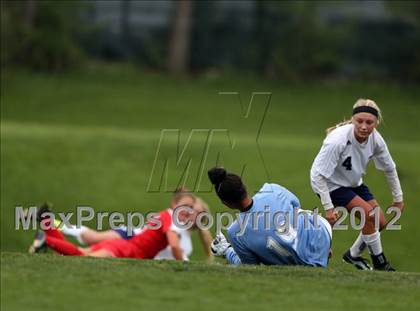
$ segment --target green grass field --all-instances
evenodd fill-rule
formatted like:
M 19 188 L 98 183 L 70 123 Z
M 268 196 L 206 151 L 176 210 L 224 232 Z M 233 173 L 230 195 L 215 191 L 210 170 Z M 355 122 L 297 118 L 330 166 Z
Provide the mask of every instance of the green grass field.
M 338 308 L 343 309 L 370 308 L 416 309 L 415 295 L 419 290 L 420 251 L 418 247 L 420 207 L 420 166 L 418 162 L 420 151 L 418 124 L 420 117 L 420 88 L 412 86 L 384 85 L 373 83 L 329 83 L 290 85 L 245 76 L 222 76 L 206 75 L 178 80 L 158 73 L 140 72 L 127 66 L 94 66 L 85 72 L 62 75 L 35 74 L 22 71 L 1 71 L 1 193 L 2 309 L 50 309 L 60 303 L 60 309 L 75 309 L 79 306 L 90 310 L 149 308 L 158 301 L 159 307 L 177 310 L 195 309 L 198 303 L 202 309 L 245 309 L 292 308 L 297 301 L 306 309 Z M 190 173 L 186 185 L 193 189 L 200 168 L 206 169 L 219 163 L 238 173 L 246 163 L 244 179 L 251 191 L 257 191 L 265 181 L 278 182 L 293 191 L 301 200 L 303 208 L 310 209 L 320 205 L 309 184 L 309 169 L 324 137 L 324 129 L 349 116 L 353 102 L 360 97 L 368 97 L 376 100 L 383 110 L 385 120 L 380 129 L 398 166 L 406 207 L 400 221 L 403 230 L 383 232 L 382 237 L 384 249 L 393 264 L 400 272 L 390 275 L 382 273 L 361 273 L 341 264 L 341 255 L 358 235 L 354 230 L 334 232 L 333 257 L 327 270 L 297 268 L 251 267 L 231 268 L 219 262 L 211 265 L 202 264 L 203 254 L 194 235 L 194 251 L 191 264 L 142 262 L 127 260 L 102 260 L 24 255 L 34 233 L 14 229 L 14 207 L 37 205 L 46 200 L 53 202 L 55 211 L 71 212 L 79 205 L 92 206 L 97 211 L 142 211 L 161 210 L 168 205 L 170 195 L 167 191 L 146 191 L 163 129 L 180 129 L 180 142 L 174 133 L 165 137 L 159 153 L 158 171 L 152 178 L 151 189 L 156 190 L 164 158 L 169 158 L 168 188 L 174 187 L 180 178 L 181 168 L 191 158 Z M 391 197 L 384 176 L 371 165 L 365 180 L 383 207 L 391 205 Z M 247 119 L 241 114 L 246 108 L 253 92 L 271 92 L 272 96 L 260 133 L 259 144 L 268 174 L 264 171 L 255 142 L 267 99 L 267 95 L 256 95 Z M 209 204 L 213 212 L 226 210 L 210 190 L 205 174 L 198 192 Z M 180 167 L 175 166 L 176 153 L 181 151 L 192 129 L 199 129 L 191 139 Z M 207 146 L 208 129 L 229 130 L 230 140 L 224 131 L 218 131 Z M 241 96 L 243 108 L 234 95 L 220 95 L 219 92 L 238 92 Z M 49 294 L 40 298 L 39 291 Z
M 357 309 L 390 310 L 413 310 L 418 308 L 418 294 L 420 287 L 420 273 L 383 273 L 379 272 L 359 273 L 348 267 L 326 269 L 299 267 L 273 267 L 253 266 L 233 267 L 217 264 L 210 265 L 198 262 L 187 263 L 65 257 L 50 255 L 31 255 L 12 253 L 2 253 L 2 284 L 1 303 L 5 310 L 26 310 L 30 305 L 32 310 L 146 310 L 150 309 L 159 310 L 273 310 L 281 309 L 310 310 L 353 310 Z

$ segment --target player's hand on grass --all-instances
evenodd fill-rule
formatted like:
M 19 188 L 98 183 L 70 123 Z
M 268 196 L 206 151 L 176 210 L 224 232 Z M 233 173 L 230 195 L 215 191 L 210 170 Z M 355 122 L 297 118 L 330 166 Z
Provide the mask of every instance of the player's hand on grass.
M 333 208 L 326 211 L 326 217 L 325 217 L 330 224 L 332 227 L 338 219 L 339 215 L 337 211 Z
M 226 252 L 231 246 L 223 234 L 224 233 L 219 233 L 219 235 L 218 233 L 213 241 L 212 240 L 211 247 L 211 251 L 214 256 L 218 256 L 223 257 L 225 256 Z

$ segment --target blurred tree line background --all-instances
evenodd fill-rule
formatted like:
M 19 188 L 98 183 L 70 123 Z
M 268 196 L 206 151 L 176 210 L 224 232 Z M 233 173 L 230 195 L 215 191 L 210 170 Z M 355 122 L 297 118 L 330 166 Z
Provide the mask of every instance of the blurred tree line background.
M 129 61 L 142 67 L 182 74 L 229 70 L 243 72 L 252 72 L 269 78 L 290 81 L 337 78 L 350 79 L 381 79 L 414 82 L 420 81 L 420 1 L 229 1 L 225 0 L 213 1 L 142 1 L 126 0 L 104 1 L 57 1 L 35 0 L 8 1 L 1 0 L 1 68 L 22 66 L 39 71 L 61 72 L 82 67 L 92 59 L 111 61 Z

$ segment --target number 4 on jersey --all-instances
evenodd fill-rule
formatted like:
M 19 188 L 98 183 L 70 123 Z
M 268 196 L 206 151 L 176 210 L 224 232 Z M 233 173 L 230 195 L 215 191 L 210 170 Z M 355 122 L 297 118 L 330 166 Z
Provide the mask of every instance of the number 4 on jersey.
M 347 170 L 352 170 L 351 156 L 348 156 L 342 164 L 342 167 L 343 165 L 346 169 Z

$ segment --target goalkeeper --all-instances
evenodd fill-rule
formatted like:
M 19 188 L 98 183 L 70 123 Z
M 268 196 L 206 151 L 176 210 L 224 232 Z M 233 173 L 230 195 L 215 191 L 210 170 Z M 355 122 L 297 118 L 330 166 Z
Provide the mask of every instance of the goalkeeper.
M 298 265 L 303 265 L 321 267 L 327 267 L 332 238 L 332 231 L 328 222 L 322 217 L 305 210 L 301 210 L 298 198 L 288 190 L 276 184 L 264 184 L 258 193 L 251 198 L 248 194 L 245 186 L 239 176 L 228 172 L 223 168 L 216 167 L 208 171 L 209 178 L 215 188 L 216 193 L 223 203 L 229 208 L 239 210 L 239 218 L 228 228 L 228 234 L 231 244 L 226 239 L 222 233 L 218 234 L 212 243 L 211 250 L 215 256 L 225 257 L 232 264 Z M 254 217 L 258 213 L 265 217 Z

